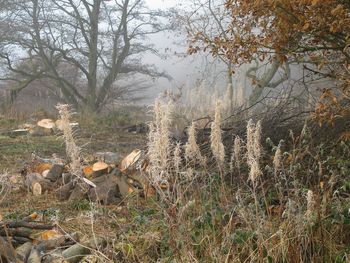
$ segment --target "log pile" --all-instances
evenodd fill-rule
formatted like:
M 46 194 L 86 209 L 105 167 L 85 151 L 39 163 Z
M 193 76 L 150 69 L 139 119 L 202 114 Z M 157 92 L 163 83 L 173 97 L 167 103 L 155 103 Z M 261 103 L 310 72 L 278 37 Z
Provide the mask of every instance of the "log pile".
M 141 158 L 142 154 L 142 150 L 135 150 L 120 162 L 114 161 L 117 155 L 112 153 L 99 153 L 99 156 L 107 156 L 108 158 L 96 160 L 89 164 L 84 165 L 81 172 L 82 176 L 76 176 L 69 172 L 69 167 L 57 159 L 47 159 L 39 158 L 31 163 L 24 172 L 26 188 L 35 196 L 39 196 L 49 192 L 54 192 L 57 197 L 60 201 L 67 201 L 74 202 L 86 199 L 106 205 L 115 204 L 119 204 L 125 197 L 134 192 L 143 192 L 147 183 L 142 173 L 147 167 L 147 162 Z M 136 168 L 138 162 L 143 163 L 143 166 Z M 107 163 L 107 160 L 111 160 L 115 163 Z
M 33 213 L 33 214 L 18 221 L 0 221 L 0 262 L 23 262 L 38 263 L 42 262 L 46 263 L 53 262 L 68 262 L 72 263 L 79 262 L 85 256 L 91 254 L 92 251 L 104 246 L 105 242 L 102 238 L 97 238 L 83 242 L 79 242 L 79 238 L 74 234 L 70 235 L 63 232 L 53 225 L 38 221 L 38 213 Z

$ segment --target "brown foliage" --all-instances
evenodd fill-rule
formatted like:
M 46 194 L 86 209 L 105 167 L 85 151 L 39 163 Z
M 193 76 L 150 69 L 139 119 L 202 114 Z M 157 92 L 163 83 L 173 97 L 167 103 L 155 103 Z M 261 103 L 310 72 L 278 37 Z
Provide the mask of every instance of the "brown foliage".
M 337 0 L 226 0 L 226 6 L 230 22 L 225 28 L 226 33 L 209 38 L 201 32 L 195 32 L 190 35 L 191 43 L 189 50 L 190 54 L 203 50 L 209 50 L 215 56 L 224 56 L 237 65 L 251 62 L 257 59 L 262 61 L 278 59 L 282 63 L 290 63 L 299 64 L 318 77 L 331 79 L 335 81 L 336 87 L 344 98 L 348 99 L 350 90 L 350 1 Z M 326 105 L 321 101 L 318 111 L 329 110 L 326 106 L 332 104 L 331 111 L 338 107 L 339 101 L 334 104 L 329 100 Z M 328 93 L 327 89 L 324 94 Z
M 254 57 L 258 56 L 262 59 L 267 57 L 272 52 L 278 54 L 282 60 L 290 56 L 296 57 L 301 54 L 303 56 L 308 53 L 312 62 L 323 64 L 327 63 L 331 57 L 332 50 L 347 58 L 348 38 L 350 34 L 350 22 L 349 11 L 350 7 L 349 3 L 339 0 L 257 0 L 253 1 L 243 0 L 228 0 L 225 5 L 229 11 L 231 22 L 227 29 L 227 34 L 218 36 L 211 39 L 204 39 L 213 54 L 225 54 L 233 63 L 240 63 L 251 62 Z M 198 32 L 191 37 L 195 43 L 202 33 Z M 196 52 L 198 47 L 191 46 L 190 52 Z

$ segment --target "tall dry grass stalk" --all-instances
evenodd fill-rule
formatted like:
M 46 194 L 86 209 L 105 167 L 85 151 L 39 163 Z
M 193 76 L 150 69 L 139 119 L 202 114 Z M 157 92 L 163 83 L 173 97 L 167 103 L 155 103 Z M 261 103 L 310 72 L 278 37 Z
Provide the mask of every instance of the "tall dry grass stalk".
M 185 157 L 187 162 L 194 161 L 194 162 L 198 161 L 203 165 L 205 165 L 206 162 L 200 151 L 200 149 L 197 143 L 196 138 L 196 127 L 195 122 L 192 122 L 192 123 L 188 130 L 188 140 L 185 146 Z
M 273 159 L 273 163 L 275 176 L 277 176 L 278 173 L 282 167 L 282 152 L 281 148 L 282 144 L 283 141 L 281 140 L 278 145 Z
M 232 114 L 232 110 L 236 107 L 244 106 L 245 100 L 245 91 L 241 81 L 237 80 L 233 80 L 233 87 L 231 83 L 224 87 L 221 87 L 217 85 L 210 85 L 204 80 L 194 87 L 186 87 L 182 101 L 185 109 L 184 113 L 188 119 L 196 119 L 200 118 L 204 116 L 213 116 L 216 103 L 217 99 L 222 101 L 222 113 L 226 114 Z
M 66 147 L 66 153 L 70 160 L 70 169 L 73 174 L 79 177 L 82 175 L 82 169 L 80 161 L 80 148 L 76 145 L 74 136 L 74 132 L 70 124 L 70 120 L 73 114 L 74 113 L 70 110 L 69 105 L 65 104 L 59 104 L 55 107 L 58 109 L 60 117 L 62 121 L 62 127 L 63 135 L 62 135 L 64 139 Z
M 257 179 L 262 173 L 260 169 L 259 161 L 261 157 L 262 150 L 261 141 L 261 123 L 260 121 L 255 125 L 252 120 L 249 120 L 247 126 L 247 140 L 246 144 L 247 152 L 247 163 L 250 169 L 249 175 L 249 179 L 255 184 Z
M 150 172 L 151 178 L 154 183 L 163 181 L 164 180 L 168 180 L 169 173 L 168 172 L 169 167 L 168 167 L 171 148 L 170 136 L 170 132 L 171 118 L 172 107 L 170 103 L 166 104 L 162 102 L 157 98 L 154 105 L 154 120 L 150 124 L 150 129 L 148 137 L 148 154 L 150 161 Z
M 11 186 L 12 185 L 11 182 L 9 173 L 5 172 L 0 174 L 0 205 L 4 201 L 8 193 L 10 192 Z
M 242 156 L 241 149 L 242 147 L 241 142 L 242 142 L 239 136 L 236 136 L 234 141 L 232 154 L 231 157 L 230 167 L 230 171 L 233 172 L 234 166 L 240 171 L 241 161 Z
M 234 99 L 235 97 L 235 105 L 239 107 L 240 106 L 244 105 L 245 101 L 245 96 L 246 98 L 245 91 L 245 90 L 241 82 L 237 85 L 237 89 L 235 89 L 235 94 Z
M 173 156 L 173 160 L 175 172 L 177 175 L 181 172 L 180 171 L 182 160 L 181 155 L 182 153 L 181 148 L 181 144 L 182 143 L 178 142 L 175 147 L 174 150 Z
M 202 81 L 195 87 L 187 88 L 184 98 L 184 104 L 186 105 L 185 110 L 185 115 L 190 119 L 196 119 L 207 115 L 211 115 L 213 111 L 214 99 L 217 95 L 213 96 L 213 92 L 209 90 L 207 86 L 206 81 Z M 214 87 L 214 93 L 217 93 L 216 88 L 218 87 Z
M 70 161 L 70 170 L 72 174 L 76 176 L 79 181 L 81 188 L 86 191 L 87 189 L 87 184 L 93 187 L 97 186 L 92 182 L 83 176 L 82 167 L 80 161 L 81 160 L 80 155 L 80 148 L 76 145 L 75 140 L 75 135 L 71 125 L 70 124 L 70 120 L 73 114 L 73 112 L 69 109 L 69 105 L 65 104 L 59 104 L 55 107 L 58 109 L 60 117 L 62 121 L 61 126 L 63 134 L 62 136 L 65 142 L 66 148 L 66 153 Z
M 306 199 L 307 201 L 307 206 L 306 215 L 305 213 L 306 219 L 310 222 L 312 219 L 312 215 L 314 211 L 315 205 L 315 201 L 314 194 L 312 190 L 308 190 Z
M 225 156 L 225 150 L 224 146 L 222 142 L 221 121 L 221 102 L 217 101 L 215 109 L 214 121 L 212 122 L 211 129 L 210 139 L 211 143 L 211 149 L 214 157 L 219 167 L 221 168 L 224 166 Z
M 262 151 L 261 138 L 262 130 L 261 121 L 259 120 L 255 127 L 254 138 L 254 155 L 258 163 L 261 158 Z
M 255 126 L 252 120 L 250 119 L 247 124 L 247 137 L 246 141 L 247 157 L 247 162 L 249 166 L 250 166 L 253 161 L 254 157 L 254 136 Z

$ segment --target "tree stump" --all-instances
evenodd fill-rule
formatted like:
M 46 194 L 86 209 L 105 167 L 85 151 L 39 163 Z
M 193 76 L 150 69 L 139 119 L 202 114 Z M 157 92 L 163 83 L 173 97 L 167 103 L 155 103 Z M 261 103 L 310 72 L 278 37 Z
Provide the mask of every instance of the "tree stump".
M 53 186 L 51 181 L 44 178 L 43 178 L 41 174 L 37 173 L 31 173 L 27 175 L 26 180 L 26 184 L 29 190 L 30 189 L 34 195 L 35 196 L 41 195 L 47 190 L 51 189 Z

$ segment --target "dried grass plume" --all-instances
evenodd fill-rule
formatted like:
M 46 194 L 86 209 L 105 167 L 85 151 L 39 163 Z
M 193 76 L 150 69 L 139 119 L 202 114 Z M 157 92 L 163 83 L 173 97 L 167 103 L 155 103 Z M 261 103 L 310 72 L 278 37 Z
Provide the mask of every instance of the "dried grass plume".
M 219 167 L 223 167 L 225 159 L 225 151 L 224 146 L 222 142 L 221 123 L 221 103 L 222 102 L 218 101 L 216 103 L 214 120 L 211 126 L 211 133 L 210 138 L 211 144 L 211 148 L 213 155 L 217 162 Z

